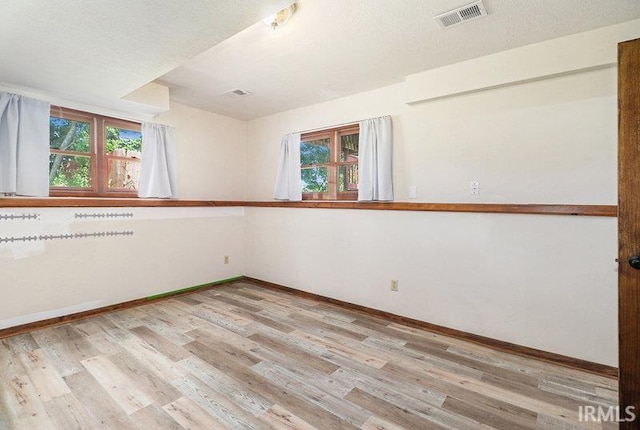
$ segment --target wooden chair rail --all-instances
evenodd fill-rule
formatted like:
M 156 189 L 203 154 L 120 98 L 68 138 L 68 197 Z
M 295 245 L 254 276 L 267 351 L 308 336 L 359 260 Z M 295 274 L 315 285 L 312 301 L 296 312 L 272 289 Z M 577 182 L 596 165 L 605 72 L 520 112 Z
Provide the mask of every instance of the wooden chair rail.
M 521 214 L 566 215 L 617 217 L 617 205 L 582 205 L 548 204 L 455 203 L 381 202 L 327 201 L 307 201 L 295 202 L 273 201 L 228 201 L 206 200 L 169 200 L 165 199 L 111 198 L 0 198 L 0 208 L 67 207 L 258 207 L 281 208 L 305 208 L 328 209 L 408 211 L 427 212 L 453 212 Z

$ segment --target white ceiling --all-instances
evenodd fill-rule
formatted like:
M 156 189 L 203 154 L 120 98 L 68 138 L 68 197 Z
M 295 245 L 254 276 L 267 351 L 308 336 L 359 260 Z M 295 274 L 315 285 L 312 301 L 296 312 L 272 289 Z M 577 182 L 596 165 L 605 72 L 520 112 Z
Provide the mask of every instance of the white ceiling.
M 399 82 L 409 74 L 535 42 L 640 18 L 640 0 L 484 0 L 489 16 L 443 30 L 431 17 L 464 4 L 471 0 L 298 0 L 298 10 L 287 25 L 275 31 L 258 21 L 292 1 L 284 0 L 2 0 L 0 18 L 0 86 L 36 91 L 83 103 L 112 107 L 130 92 L 154 80 L 170 87 L 172 100 L 210 111 L 244 119 L 250 119 Z M 222 93 L 237 88 L 252 91 L 251 95 L 236 98 Z
M 166 73 L 198 54 L 257 22 L 265 16 L 291 3 L 289 0 L 26 0 L 2 0 L 0 6 L 0 86 L 35 91 L 90 104 L 111 104 L 127 94 Z
M 298 10 L 286 25 L 274 31 L 269 26 L 259 23 L 228 39 L 164 76 L 158 81 L 170 87 L 172 99 L 202 109 L 242 119 L 249 119 L 397 83 L 410 74 L 528 44 L 626 21 L 640 17 L 640 0 L 483 0 L 489 15 L 454 27 L 443 29 L 433 20 L 433 16 L 469 3 L 472 0 L 298 0 Z M 236 98 L 222 94 L 235 88 L 251 91 L 253 95 Z

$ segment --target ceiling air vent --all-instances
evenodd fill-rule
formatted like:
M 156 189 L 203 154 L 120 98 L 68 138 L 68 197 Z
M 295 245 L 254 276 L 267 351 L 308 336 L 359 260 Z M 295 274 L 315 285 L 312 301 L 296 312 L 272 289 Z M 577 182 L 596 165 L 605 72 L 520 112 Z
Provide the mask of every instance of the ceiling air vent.
M 443 27 L 450 27 L 474 19 L 487 15 L 486 10 L 481 0 L 479 0 L 461 7 L 436 16 L 433 18 Z
M 252 93 L 251 92 L 237 88 L 232 90 L 231 90 L 224 93 L 224 95 L 234 96 L 242 96 L 249 95 Z

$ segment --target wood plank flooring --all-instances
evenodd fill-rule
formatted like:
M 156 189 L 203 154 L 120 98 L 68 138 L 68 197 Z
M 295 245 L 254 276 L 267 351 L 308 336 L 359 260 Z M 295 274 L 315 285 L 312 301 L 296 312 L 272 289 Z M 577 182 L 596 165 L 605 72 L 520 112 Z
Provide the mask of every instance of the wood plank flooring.
M 508 354 L 323 303 L 241 282 L 0 340 L 0 429 L 203 429 L 361 429 L 365 430 L 430 429 L 614 429 L 615 423 L 579 422 L 579 406 L 611 406 L 617 403 L 617 381 Z

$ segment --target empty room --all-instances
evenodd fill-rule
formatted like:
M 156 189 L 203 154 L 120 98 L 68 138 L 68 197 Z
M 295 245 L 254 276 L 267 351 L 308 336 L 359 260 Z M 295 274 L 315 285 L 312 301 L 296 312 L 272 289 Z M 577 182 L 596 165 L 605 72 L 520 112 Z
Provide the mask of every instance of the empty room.
M 27 429 L 361 429 L 365 430 L 430 429 L 640 429 L 640 203 L 640 2 L 633 0 L 183 0 L 145 1 L 4 0 L 0 7 L 0 430 Z

